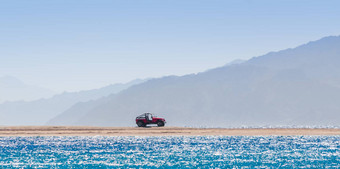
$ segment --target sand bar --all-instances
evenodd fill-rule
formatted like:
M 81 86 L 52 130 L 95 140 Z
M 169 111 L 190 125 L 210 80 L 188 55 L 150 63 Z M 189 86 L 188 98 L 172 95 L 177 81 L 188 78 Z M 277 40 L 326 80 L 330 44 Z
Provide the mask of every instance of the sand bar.
M 149 127 L 145 128 L 131 127 L 90 127 L 84 126 L 80 127 L 60 126 L 19 126 L 17 127 L 0 127 L 0 136 L 210 136 L 263 136 L 276 135 L 280 136 L 295 135 L 340 135 L 340 129 L 319 129 L 297 128 L 287 128 L 289 129 L 281 128 L 259 129 L 239 129 L 217 128 L 194 128 L 172 127 Z

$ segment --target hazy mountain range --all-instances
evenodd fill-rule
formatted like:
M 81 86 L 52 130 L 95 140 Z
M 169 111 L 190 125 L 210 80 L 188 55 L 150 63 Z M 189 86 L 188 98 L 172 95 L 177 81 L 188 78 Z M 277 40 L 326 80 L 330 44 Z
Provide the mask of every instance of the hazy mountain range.
M 28 85 L 13 77 L 8 76 L 0 78 L 0 101 L 11 101 L 0 104 L 0 125 L 84 125 L 107 126 L 134 126 L 134 118 L 138 115 L 145 112 L 152 112 L 167 119 L 168 125 L 177 126 L 231 127 L 252 126 L 259 126 L 298 125 L 302 126 L 329 125 L 339 125 L 340 119 L 340 37 L 332 36 L 302 45 L 296 48 L 273 52 L 247 60 L 237 60 L 221 67 L 200 73 L 183 76 L 171 76 L 148 80 L 138 80 L 125 84 L 117 84 L 94 90 L 59 94 L 52 97 L 53 92 L 47 89 Z M 12 101 L 14 100 L 27 100 L 25 101 Z
M 107 126 L 134 126 L 134 118 L 144 112 L 151 112 L 166 118 L 168 125 L 177 126 L 237 127 L 245 126 L 294 125 L 310 126 L 321 125 L 338 125 L 340 121 L 340 37 L 333 36 L 305 44 L 296 48 L 273 52 L 241 62 L 227 65 L 201 73 L 182 76 L 172 76 L 155 79 L 131 87 L 114 95 L 107 96 L 98 100 L 76 104 L 52 120 L 47 124 L 60 125 L 84 125 Z
M 86 102 L 91 100 L 95 100 L 109 95 L 113 95 L 121 91 L 130 87 L 130 86 L 144 82 L 146 80 L 135 80 L 125 84 L 117 84 L 111 85 L 98 89 L 76 92 L 66 92 L 54 96 L 49 98 L 34 100 L 36 101 L 20 101 L 6 102 L 0 105 L 0 125 L 42 125 L 52 118 L 63 112 L 69 108 L 73 105 L 80 102 Z

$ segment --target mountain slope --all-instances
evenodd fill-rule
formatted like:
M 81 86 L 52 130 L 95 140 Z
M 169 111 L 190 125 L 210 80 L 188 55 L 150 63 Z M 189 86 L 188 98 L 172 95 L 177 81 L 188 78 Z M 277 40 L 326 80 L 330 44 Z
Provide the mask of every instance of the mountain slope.
M 166 118 L 169 125 L 184 126 L 231 127 L 251 126 L 306 125 L 312 126 L 319 125 L 338 125 L 340 121 L 340 47 L 340 37 L 327 37 L 320 40 L 303 45 L 296 48 L 271 53 L 237 64 L 228 65 L 201 73 L 179 77 L 173 76 L 158 79 L 154 79 L 142 84 L 134 86 L 121 92 L 113 97 L 109 97 L 107 101 L 87 109 L 84 114 L 73 119 L 73 125 L 118 126 L 133 126 L 135 116 L 145 112 L 155 113 Z M 69 118 L 65 112 L 63 118 Z
M 103 97 L 99 99 L 95 100 L 91 100 L 86 102 L 79 102 L 73 105 L 68 109 L 49 120 L 46 124 L 48 125 L 59 126 L 70 126 L 77 122 L 78 119 L 84 116 L 91 110 L 97 106 L 98 106 L 104 103 L 108 102 L 110 97 L 114 97 L 114 95 L 110 95 L 110 96 Z
M 79 102 L 86 102 L 91 100 L 95 100 L 109 95 L 117 93 L 133 85 L 138 84 L 144 82 L 144 80 L 137 80 L 124 84 L 117 84 L 111 85 L 98 89 L 78 92 L 66 93 L 59 94 L 47 99 L 42 99 L 34 101 L 28 102 L 21 101 L 17 102 L 7 102 L 0 105 L 0 125 L 42 125 L 52 118 L 56 116 L 69 108 L 73 105 Z

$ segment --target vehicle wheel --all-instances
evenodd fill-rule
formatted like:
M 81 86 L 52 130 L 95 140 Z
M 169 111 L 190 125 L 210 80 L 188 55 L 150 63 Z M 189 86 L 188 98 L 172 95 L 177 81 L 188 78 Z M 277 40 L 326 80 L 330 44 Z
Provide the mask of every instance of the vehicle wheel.
M 158 127 L 160 127 L 164 126 L 164 122 L 162 121 L 158 121 L 157 124 Z
M 145 125 L 142 121 L 138 121 L 137 123 L 138 127 L 144 127 Z

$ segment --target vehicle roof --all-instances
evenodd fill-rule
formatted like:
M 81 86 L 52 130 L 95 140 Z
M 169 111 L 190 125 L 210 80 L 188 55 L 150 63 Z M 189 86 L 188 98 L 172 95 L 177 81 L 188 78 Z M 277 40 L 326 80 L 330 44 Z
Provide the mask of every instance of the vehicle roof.
M 149 114 L 154 115 L 151 113 L 144 113 L 138 116 L 145 116 Z

